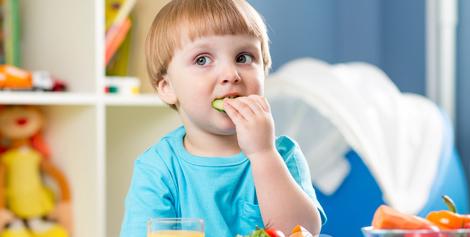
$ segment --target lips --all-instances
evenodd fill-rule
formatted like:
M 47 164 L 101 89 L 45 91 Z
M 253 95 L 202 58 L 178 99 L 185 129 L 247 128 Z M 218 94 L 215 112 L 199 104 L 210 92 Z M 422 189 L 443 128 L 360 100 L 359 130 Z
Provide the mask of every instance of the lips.
M 240 97 L 240 94 L 236 93 L 230 93 L 223 96 L 215 98 L 217 99 L 221 99 L 228 98 L 232 99 L 235 98 Z

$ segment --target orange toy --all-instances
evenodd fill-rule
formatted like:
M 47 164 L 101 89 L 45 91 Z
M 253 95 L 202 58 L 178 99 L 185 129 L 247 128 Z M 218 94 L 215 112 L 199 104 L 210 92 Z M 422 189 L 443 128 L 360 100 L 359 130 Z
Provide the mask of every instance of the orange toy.
M 32 74 L 29 72 L 19 68 L 9 65 L 0 65 L 0 89 L 26 90 L 29 90 L 33 88 Z
M 37 108 L 26 106 L 6 106 L 0 109 L 0 137 L 8 140 L 7 146 L 0 155 L 0 193 L 0 237 L 69 237 L 72 230 L 71 199 L 70 189 L 64 175 L 48 158 L 49 152 L 40 136 L 40 132 L 44 122 L 43 116 Z M 60 195 L 56 198 L 53 192 L 43 182 L 43 174 L 47 175 L 55 181 L 60 191 Z

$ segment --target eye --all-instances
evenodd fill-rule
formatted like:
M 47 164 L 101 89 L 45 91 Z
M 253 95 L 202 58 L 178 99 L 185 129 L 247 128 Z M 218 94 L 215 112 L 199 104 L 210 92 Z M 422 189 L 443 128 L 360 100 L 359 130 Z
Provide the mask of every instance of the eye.
M 237 55 L 236 62 L 238 63 L 245 64 L 249 64 L 253 62 L 253 56 L 249 54 L 245 53 L 243 54 L 242 54 L 238 56 Z
M 199 56 L 201 57 L 197 57 L 195 61 L 196 64 L 199 65 L 203 66 L 208 64 L 212 62 L 210 58 L 207 56 Z

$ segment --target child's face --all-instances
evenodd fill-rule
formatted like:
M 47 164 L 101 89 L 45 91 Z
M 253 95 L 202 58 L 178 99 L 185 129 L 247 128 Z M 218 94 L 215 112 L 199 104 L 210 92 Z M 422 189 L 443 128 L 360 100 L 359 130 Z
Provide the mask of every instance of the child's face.
M 171 89 L 175 95 L 177 107 L 185 126 L 214 134 L 231 135 L 235 133 L 234 125 L 227 115 L 212 109 L 211 102 L 216 98 L 244 96 L 255 94 L 262 95 L 264 88 L 264 80 L 265 76 L 261 51 L 261 43 L 257 38 L 246 35 L 229 35 L 217 36 L 203 36 L 194 40 L 183 39 L 181 49 L 177 49 L 169 65 L 165 79 L 169 81 Z

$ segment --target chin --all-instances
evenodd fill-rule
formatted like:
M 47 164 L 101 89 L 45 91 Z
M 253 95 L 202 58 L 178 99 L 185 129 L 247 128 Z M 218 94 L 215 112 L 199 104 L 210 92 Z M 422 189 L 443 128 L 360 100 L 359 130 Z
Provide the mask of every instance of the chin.
M 236 134 L 236 130 L 235 129 L 232 129 L 228 130 L 219 130 L 219 133 L 217 134 L 227 136 L 231 136 Z
M 217 134 L 222 135 L 232 135 L 236 134 L 236 130 L 235 126 L 232 121 L 228 120 L 229 121 L 224 121 L 223 123 L 217 124 L 214 128 Z

